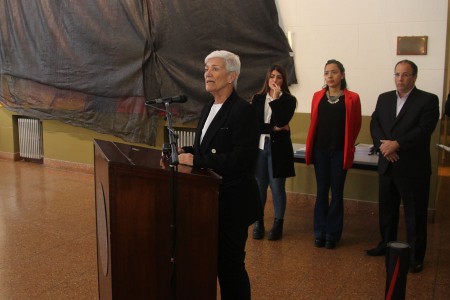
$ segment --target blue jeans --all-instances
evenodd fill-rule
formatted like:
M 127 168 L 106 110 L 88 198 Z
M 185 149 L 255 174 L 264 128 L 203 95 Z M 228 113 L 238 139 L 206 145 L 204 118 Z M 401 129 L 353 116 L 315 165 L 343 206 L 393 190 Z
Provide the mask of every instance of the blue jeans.
M 324 239 L 338 242 L 341 238 L 343 227 L 343 217 L 344 213 L 343 200 L 343 194 L 346 175 L 347 171 L 343 169 L 343 150 L 327 150 L 325 151 L 314 149 L 313 157 L 317 188 L 317 194 L 314 212 L 314 235 L 316 239 Z M 329 201 L 329 192 L 331 188 L 331 201 Z
M 273 178 L 272 159 L 270 141 L 268 138 L 265 142 L 264 150 L 259 149 L 258 155 L 255 176 L 258 184 L 261 200 L 263 211 L 263 218 L 264 216 L 264 209 L 267 198 L 267 190 L 269 185 L 272 192 L 272 196 L 274 207 L 274 217 L 278 219 L 283 219 L 284 217 L 286 206 L 286 195 L 285 186 L 286 178 Z

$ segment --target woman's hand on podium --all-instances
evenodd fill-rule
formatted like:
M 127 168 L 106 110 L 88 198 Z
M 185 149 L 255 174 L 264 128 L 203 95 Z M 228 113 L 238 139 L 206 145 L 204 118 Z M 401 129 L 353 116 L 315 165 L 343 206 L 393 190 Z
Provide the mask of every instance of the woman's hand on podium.
M 193 155 L 189 153 L 182 153 L 178 155 L 179 163 L 184 165 L 193 166 L 193 163 L 194 155 Z

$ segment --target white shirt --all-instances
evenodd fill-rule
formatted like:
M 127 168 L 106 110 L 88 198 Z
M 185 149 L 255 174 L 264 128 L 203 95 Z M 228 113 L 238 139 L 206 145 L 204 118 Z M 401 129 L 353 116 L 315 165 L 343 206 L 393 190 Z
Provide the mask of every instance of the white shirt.
M 396 115 L 397 117 L 407 99 L 412 90 L 411 88 L 410 92 L 409 90 L 404 97 L 400 97 L 400 96 L 397 90 L 396 92 L 397 96 Z
M 271 94 L 267 93 L 265 101 L 264 112 L 264 122 L 266 123 L 270 123 L 271 115 L 272 115 L 272 111 L 270 107 L 269 103 L 274 100 L 270 95 Z
M 221 103 L 219 104 L 213 104 L 210 111 L 208 116 L 205 122 L 204 126 L 202 130 L 201 138 L 200 139 L 200 143 L 202 142 L 203 138 L 209 127 L 211 123 L 222 106 L 223 104 Z
M 270 123 L 272 112 L 269 103 L 274 100 L 270 95 L 271 94 L 267 93 L 264 106 L 264 123 Z M 265 137 L 269 137 L 270 139 L 270 134 L 262 134 L 260 135 L 259 148 L 262 150 L 264 150 Z M 280 96 L 281 98 L 281 93 Z

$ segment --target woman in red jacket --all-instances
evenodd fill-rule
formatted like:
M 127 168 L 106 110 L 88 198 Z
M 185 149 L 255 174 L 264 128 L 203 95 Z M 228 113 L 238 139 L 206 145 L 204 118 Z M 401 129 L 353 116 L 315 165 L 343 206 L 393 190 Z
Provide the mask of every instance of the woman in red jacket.
M 314 94 L 311 107 L 311 120 L 306 143 L 306 164 L 314 163 L 317 187 L 317 194 L 314 212 L 314 228 L 315 246 L 334 250 L 342 235 L 344 210 L 343 203 L 343 193 L 346 175 L 353 162 L 355 149 L 354 145 L 361 126 L 361 107 L 359 95 L 347 89 L 344 66 L 338 60 L 329 60 L 325 65 L 324 71 L 325 87 Z M 331 188 L 331 202 L 328 196 Z

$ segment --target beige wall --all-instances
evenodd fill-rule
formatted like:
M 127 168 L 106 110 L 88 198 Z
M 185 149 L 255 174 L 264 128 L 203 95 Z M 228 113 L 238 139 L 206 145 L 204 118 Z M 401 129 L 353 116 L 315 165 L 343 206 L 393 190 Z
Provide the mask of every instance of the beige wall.
M 393 71 L 395 63 L 403 59 L 409 59 L 415 62 L 419 67 L 417 87 L 442 97 L 444 88 L 445 56 L 446 54 L 448 0 L 380 0 L 364 1 L 358 0 L 334 1 L 285 0 L 276 0 L 279 14 L 279 22 L 287 37 L 291 36 L 296 72 L 299 83 L 289 88 L 299 101 L 297 112 L 309 113 L 313 93 L 323 85 L 323 70 L 325 62 L 329 59 L 336 59 L 342 62 L 346 69 L 346 77 L 350 89 L 360 94 L 363 115 L 370 116 L 374 109 L 378 96 L 382 92 L 395 89 Z M 397 55 L 397 36 L 428 36 L 428 55 Z

